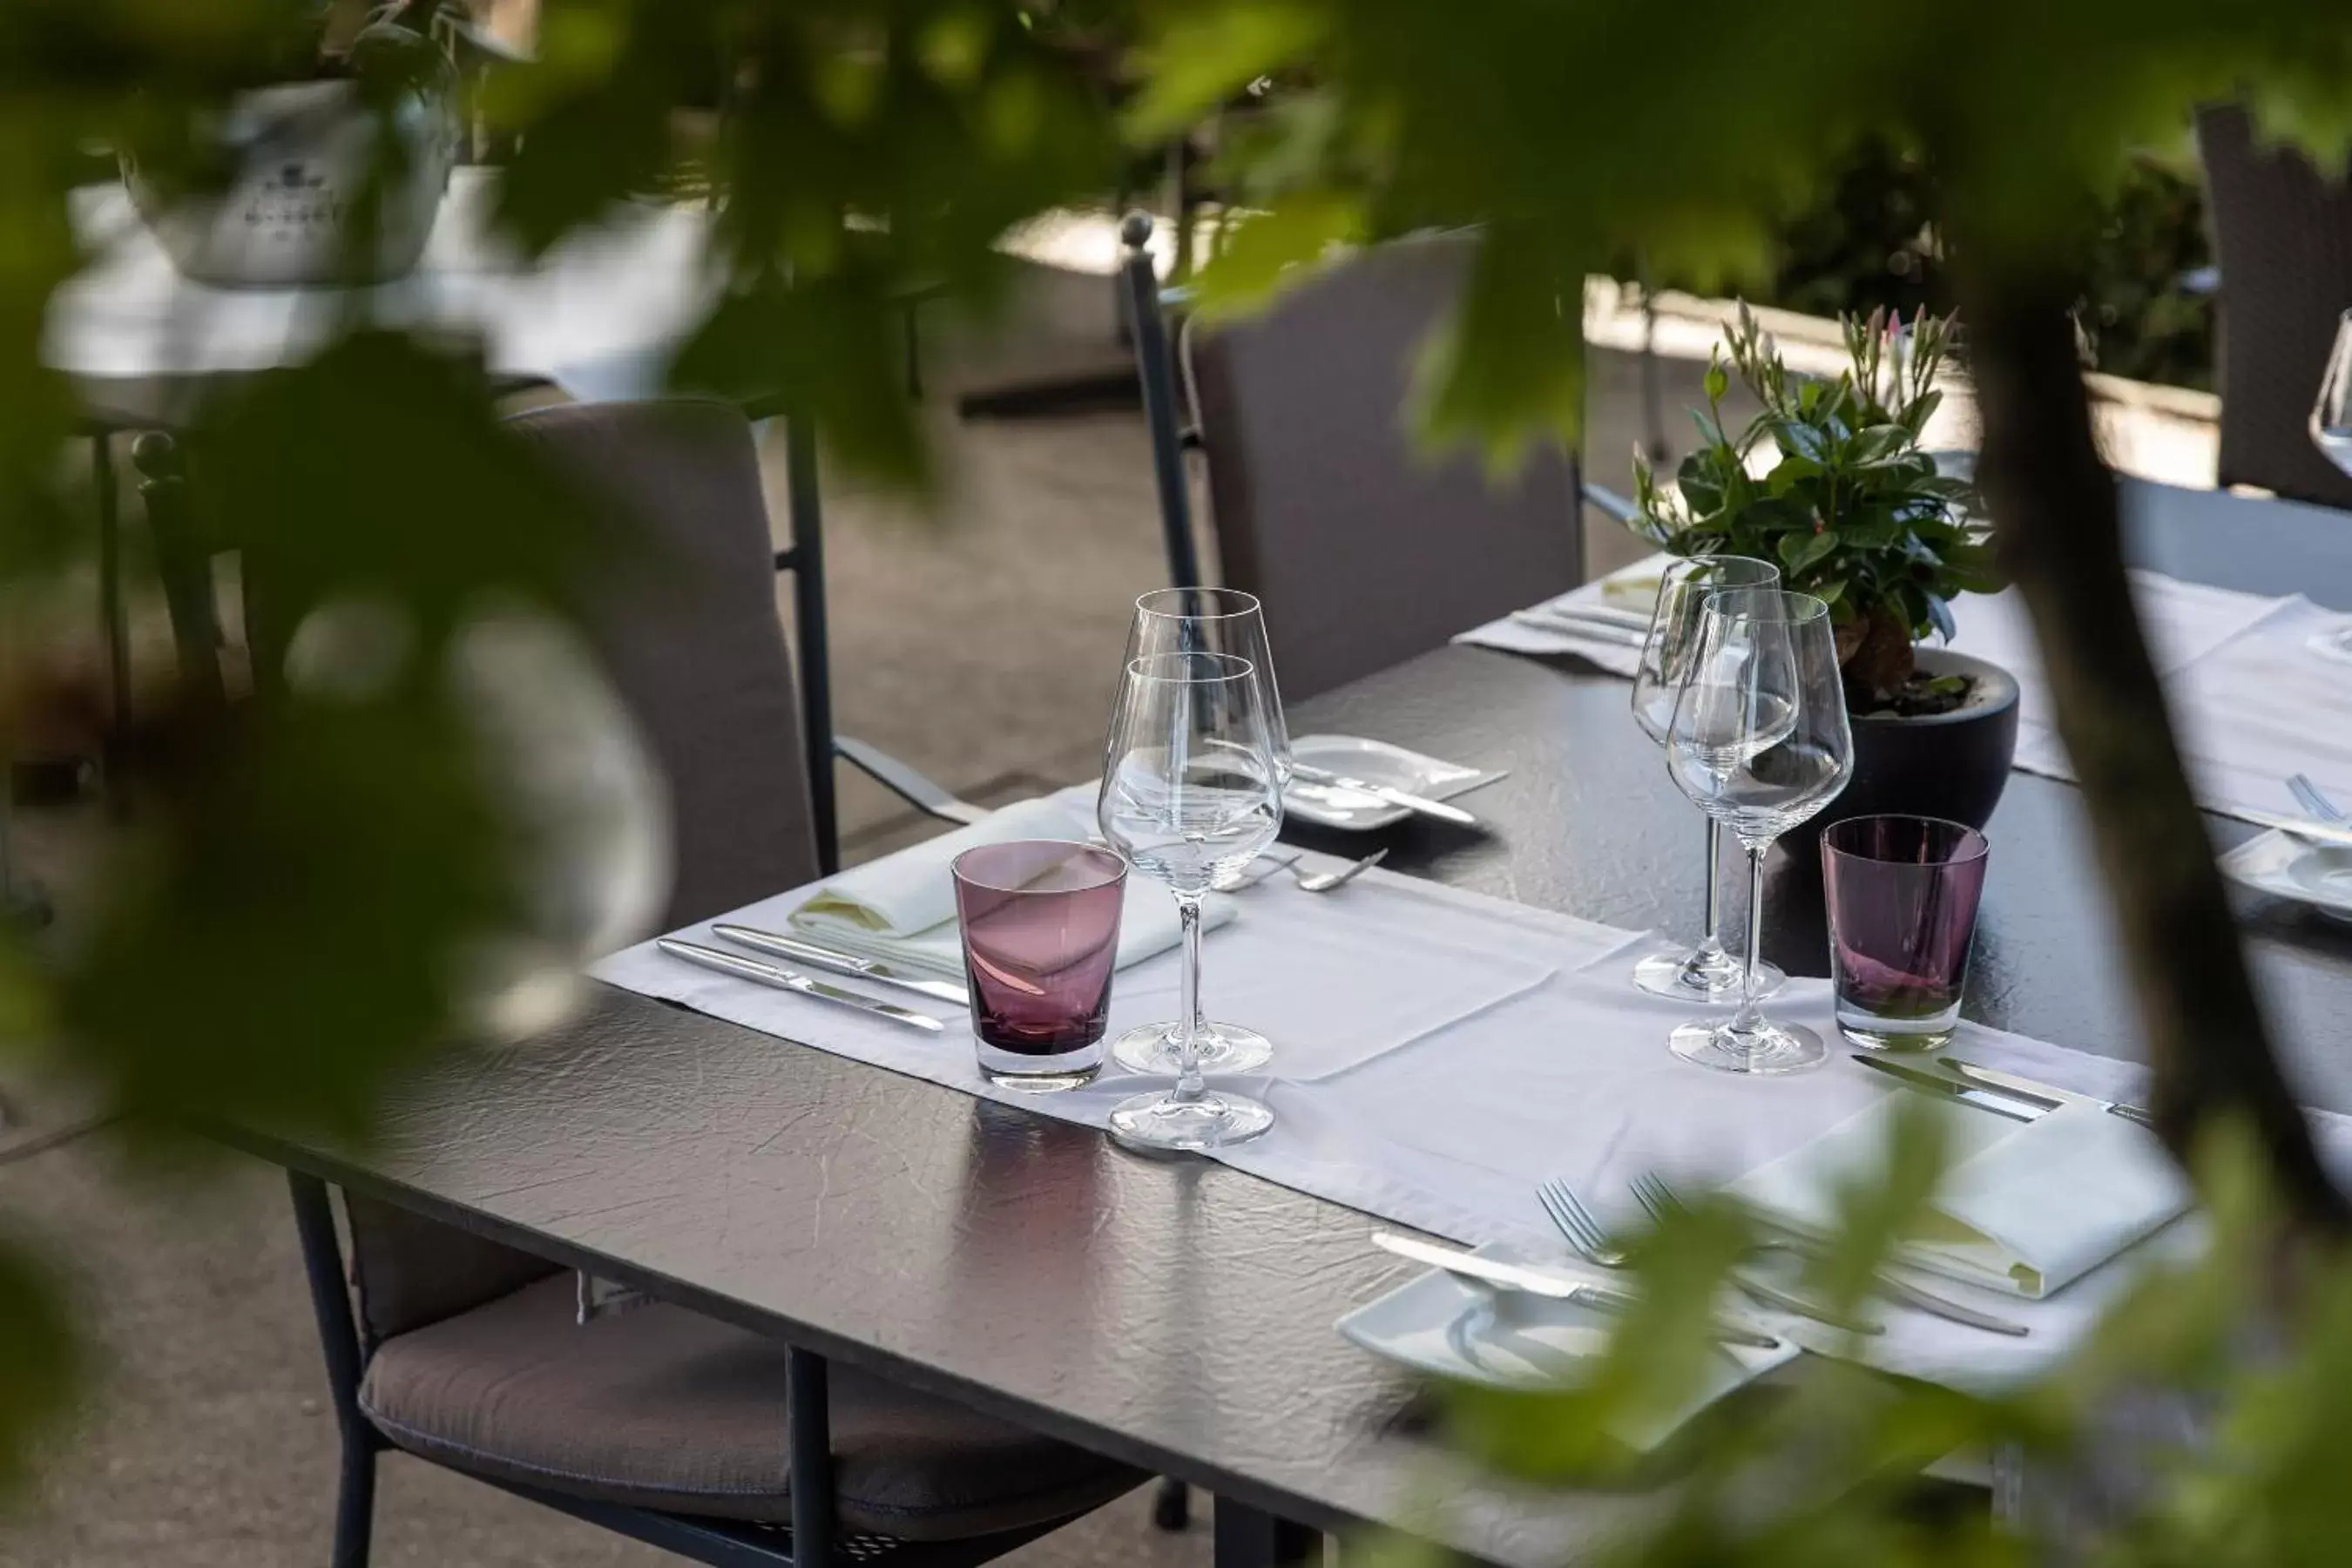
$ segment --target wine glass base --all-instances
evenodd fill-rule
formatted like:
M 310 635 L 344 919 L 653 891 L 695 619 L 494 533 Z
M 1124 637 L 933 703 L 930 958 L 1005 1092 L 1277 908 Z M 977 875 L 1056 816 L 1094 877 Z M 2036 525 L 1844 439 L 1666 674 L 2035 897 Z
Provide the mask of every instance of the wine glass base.
M 1801 1026 L 1780 1025 L 1765 1019 L 1748 1028 L 1735 1029 L 1730 1023 L 1693 1022 L 1675 1027 L 1669 1038 L 1671 1051 L 1682 1059 L 1714 1070 L 1751 1075 L 1778 1075 L 1811 1069 L 1827 1059 L 1827 1047 L 1818 1034 Z
M 1208 1023 L 1197 1041 L 1199 1069 L 1204 1073 L 1223 1074 L 1245 1073 L 1265 1066 L 1273 1058 L 1273 1046 L 1262 1034 L 1237 1025 Z M 1147 1025 L 1129 1030 L 1111 1045 L 1112 1061 L 1131 1071 L 1156 1076 L 1178 1076 L 1182 1070 L 1176 1045 L 1176 1026 L 1173 1022 Z
M 1274 1123 L 1274 1112 L 1263 1103 L 1241 1096 L 1208 1092 L 1190 1100 L 1177 1099 L 1172 1091 L 1157 1091 L 1129 1098 L 1113 1108 L 1109 1115 L 1109 1131 L 1120 1142 L 1159 1151 L 1202 1152 L 1244 1142 L 1265 1133 Z
M 1633 975 L 1635 987 L 1648 994 L 1682 1001 L 1711 1005 L 1736 1005 L 1743 1000 L 1743 964 L 1738 957 L 1720 950 L 1696 949 L 1685 952 L 1653 954 L 1636 963 Z M 1775 965 L 1759 961 L 1756 996 L 1759 1000 L 1780 990 L 1786 977 Z

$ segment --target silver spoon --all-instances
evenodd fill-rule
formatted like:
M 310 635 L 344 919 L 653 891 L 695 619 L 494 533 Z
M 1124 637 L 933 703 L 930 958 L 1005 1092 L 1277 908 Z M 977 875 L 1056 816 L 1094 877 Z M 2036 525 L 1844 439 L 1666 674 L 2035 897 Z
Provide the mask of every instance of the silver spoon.
M 1385 858 L 1389 849 L 1383 847 L 1338 870 L 1309 874 L 1302 872 L 1295 864 L 1290 867 L 1291 873 L 1302 889 L 1311 893 L 1328 892 L 1344 885 Z

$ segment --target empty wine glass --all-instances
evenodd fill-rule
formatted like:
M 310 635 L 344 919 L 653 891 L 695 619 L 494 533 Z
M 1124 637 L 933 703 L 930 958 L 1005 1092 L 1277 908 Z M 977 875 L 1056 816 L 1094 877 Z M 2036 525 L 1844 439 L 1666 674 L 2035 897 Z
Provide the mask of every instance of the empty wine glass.
M 2309 434 L 2316 448 L 2341 471 L 2352 477 L 2352 310 L 2341 315 L 2309 419 Z M 2352 659 L 2352 628 L 2346 628 L 2314 639 L 2320 651 Z
M 1260 683 L 1277 785 L 1287 786 L 1293 763 L 1260 600 L 1254 595 L 1229 588 L 1192 586 L 1160 589 L 1138 597 L 1127 645 L 1127 660 L 1168 654 L 1203 652 L 1232 655 L 1254 665 Z M 1202 1071 L 1229 1073 L 1253 1071 L 1266 1065 L 1274 1054 L 1270 1041 L 1255 1030 L 1196 1016 L 1193 1021 Z M 1179 1071 L 1175 1030 L 1171 1025 L 1155 1034 L 1133 1030 L 1113 1047 L 1114 1060 L 1133 1071 L 1166 1074 Z
M 1704 602 L 1715 592 L 1744 588 L 1778 588 L 1781 580 L 1779 569 L 1769 563 L 1743 556 L 1710 555 L 1675 560 L 1662 574 L 1651 623 L 1633 682 L 1633 707 L 1637 722 L 1654 742 L 1666 743 L 1675 700 L 1697 649 Z M 1705 937 L 1696 948 L 1684 952 L 1652 954 L 1634 967 L 1634 984 L 1652 994 L 1705 1003 L 1728 1003 L 1741 996 L 1746 966 L 1724 948 L 1720 933 L 1720 824 L 1710 815 L 1706 832 Z M 1780 971 L 1768 963 L 1759 963 L 1755 993 L 1759 998 L 1777 991 L 1784 981 Z
M 1182 652 L 1145 656 L 1129 661 L 1112 723 L 1097 816 L 1106 838 L 1142 874 L 1168 885 L 1178 901 L 1182 938 L 1181 1004 L 1177 1022 L 1133 1032 L 1150 1036 L 1174 1030 L 1179 1076 L 1173 1088 L 1123 1100 L 1110 1113 L 1111 1130 L 1127 1142 L 1159 1149 L 1205 1150 L 1256 1137 L 1273 1123 L 1271 1109 L 1242 1095 L 1206 1091 L 1197 1031 L 1202 901 L 1221 874 L 1243 868 L 1274 840 L 1280 828 L 1282 804 L 1262 680 L 1251 661 L 1226 653 Z
M 1700 1065 L 1734 1073 L 1782 1073 L 1823 1061 L 1827 1047 L 1813 1031 L 1764 1018 L 1754 980 L 1761 938 L 1763 857 L 1776 837 L 1821 811 L 1843 789 L 1852 771 L 1852 741 L 1829 606 L 1818 597 L 1775 589 L 1748 588 L 1714 593 L 1704 603 L 1697 642 L 1675 700 L 1665 748 L 1670 774 L 1685 795 L 1737 837 L 1748 855 L 1750 876 L 1747 974 L 1738 1012 L 1727 1021 L 1685 1023 L 1670 1037 L 1675 1054 Z

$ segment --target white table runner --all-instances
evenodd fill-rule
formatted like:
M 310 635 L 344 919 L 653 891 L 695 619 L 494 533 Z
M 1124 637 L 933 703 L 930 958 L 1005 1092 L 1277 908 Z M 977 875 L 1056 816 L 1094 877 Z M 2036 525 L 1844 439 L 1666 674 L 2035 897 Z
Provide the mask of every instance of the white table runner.
M 2224 815 L 2300 813 L 2282 781 L 2305 772 L 2330 793 L 2352 804 L 2352 665 L 2314 651 L 2315 636 L 2352 626 L 2352 616 L 2325 609 L 2299 595 L 2265 597 L 2134 570 L 2130 579 L 2158 673 L 2164 679 L 2193 787 L 2202 805 Z M 2021 689 L 2016 768 L 2070 781 L 2076 775 L 2052 722 L 2051 703 L 2024 605 L 2012 589 L 1994 595 L 1967 595 L 1954 602 L 1955 649 L 1996 663 L 2017 678 Z M 1631 679 L 1639 651 L 1616 642 L 1595 642 L 1506 617 L 1458 635 L 1454 641 L 1535 655 L 1574 654 L 1610 672 Z M 1601 603 L 1646 610 L 1664 556 L 1657 556 L 1546 602 L 1567 605 Z
M 1534 1195 L 1537 1180 L 1559 1174 L 1606 1215 L 1631 1216 L 1630 1178 L 1654 1167 L 1691 1184 L 1728 1180 L 1792 1150 L 1890 1090 L 1840 1053 L 1820 1072 L 1753 1080 L 1694 1069 L 1664 1050 L 1665 1033 L 1692 1010 L 1633 990 L 1626 972 L 1653 938 L 1377 870 L 1338 895 L 1312 896 L 1276 878 L 1239 896 L 1240 916 L 1205 941 L 1204 1001 L 1212 1014 L 1265 1029 L 1278 1052 L 1271 1076 L 1245 1081 L 1278 1112 L 1272 1133 L 1217 1156 L 1236 1168 L 1328 1200 L 1468 1243 L 1499 1241 L 1557 1249 L 1558 1241 Z M 978 1074 L 964 1030 L 929 1037 L 684 965 L 641 946 L 608 958 L 593 973 L 607 981 L 795 1041 L 1056 1118 L 1101 1128 L 1114 1101 L 1150 1081 L 1111 1073 L 1080 1091 L 1039 1097 L 993 1089 Z M 1959 1385 L 1996 1385 L 2036 1371 L 2072 1345 L 2129 1273 L 2129 1261 L 2099 1269 L 2042 1302 L 1937 1281 L 1937 1288 L 2032 1325 L 2031 1338 L 2009 1340 L 1908 1312 L 1888 1311 L 1889 1332 L 1868 1348 L 1878 1365 Z M 2136 1067 L 1965 1024 L 1955 1051 L 2078 1092 L 2119 1099 L 2138 1091 Z M 1122 971 L 1115 984 L 1112 1029 L 1173 1013 L 1177 957 L 1171 952 Z M 1825 981 L 1792 981 L 1774 1009 L 1835 1039 Z M 1421 987 L 1434 974 L 1458 977 L 1411 1018 L 1397 1018 L 1394 973 Z M 1803 1321 L 1773 1320 L 1776 1328 L 1820 1350 L 1835 1338 Z M 730 917 L 772 924 L 795 893 Z M 1444 957 L 1407 969 L 1396 962 L 1410 948 Z M 2345 1121 L 2330 1118 L 2329 1135 L 2352 1147 Z M 2184 1245 L 2182 1226 L 2150 1245 Z

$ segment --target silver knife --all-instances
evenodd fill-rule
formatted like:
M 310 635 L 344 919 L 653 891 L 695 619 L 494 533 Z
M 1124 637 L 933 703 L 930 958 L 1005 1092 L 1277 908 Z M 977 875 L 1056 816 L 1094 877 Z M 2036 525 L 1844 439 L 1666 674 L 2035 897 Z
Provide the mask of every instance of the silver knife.
M 2053 1106 L 2019 1100 L 2004 1090 L 1970 1085 L 1954 1079 L 1873 1056 L 1853 1053 L 1853 1059 L 1868 1068 L 1894 1078 L 1909 1087 L 2021 1121 L 2031 1122 L 2046 1114 Z
M 1516 611 L 1509 618 L 1512 623 L 1530 629 L 1629 647 L 1640 647 L 1646 644 L 1647 633 L 1612 620 L 1598 620 L 1578 616 L 1537 610 Z
M 2231 805 L 2220 814 L 2284 833 L 2294 838 L 2336 846 L 2352 846 L 2352 825 L 2329 823 L 2242 808 Z
M 815 968 L 897 986 L 961 1006 L 970 1006 L 970 997 L 964 988 L 946 980 L 919 975 L 887 963 L 832 950 L 793 936 L 746 926 L 720 923 L 710 929 L 723 940 L 773 955 L 796 960 Z
M 1585 621 L 1612 626 L 1646 635 L 1653 624 L 1654 612 L 1613 605 L 1590 599 L 1550 603 L 1530 607 L 1517 613 L 1522 616 L 1565 620 Z
M 897 1023 L 937 1034 L 945 1026 L 936 1018 L 869 998 L 776 966 L 698 944 L 664 938 L 656 941 L 657 949 L 674 957 L 715 971 L 884 1017 Z
M 2069 1102 L 2065 1091 L 2011 1073 L 1948 1057 L 1940 1058 L 1942 1065 L 1960 1078 L 2032 1102 L 2040 1103 L 2053 1110 Z M 2075 1096 L 2072 1098 L 2102 1105 L 2107 1113 L 2153 1130 L 2153 1115 L 2147 1109 L 2133 1103 L 2099 1101 L 2095 1096 Z
M 1294 761 L 1293 773 L 1297 777 L 1312 783 L 1355 791 L 1420 814 L 1465 826 L 1476 826 L 1477 818 L 1464 809 L 1388 785 L 1378 784 Z
M 1485 1283 L 1621 1315 L 1635 1308 L 1638 1299 L 1608 1287 L 1571 1279 L 1384 1231 L 1372 1234 L 1374 1245 L 1397 1256 Z M 1779 1349 L 1780 1342 L 1774 1337 L 1718 1319 L 1712 1327 L 1716 1337 L 1727 1342 L 1759 1349 Z

